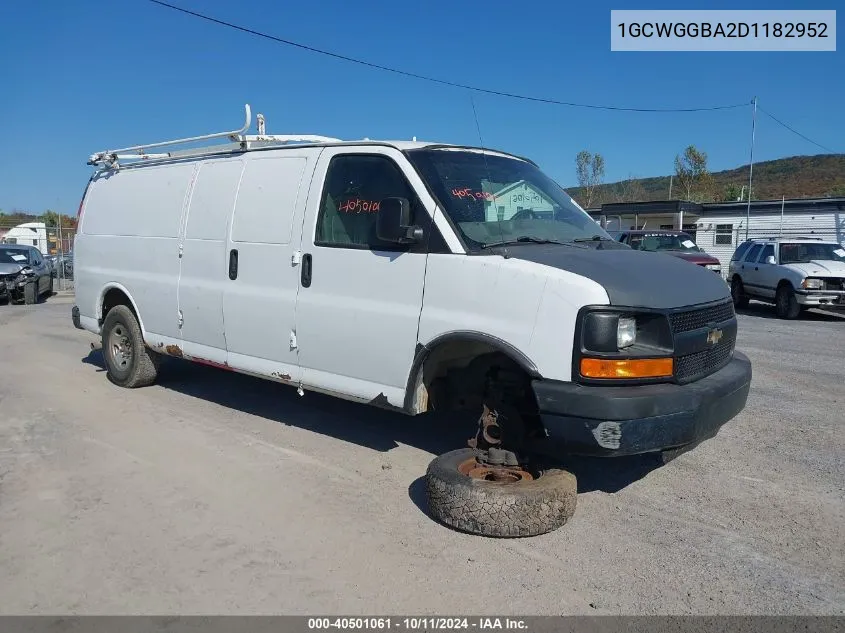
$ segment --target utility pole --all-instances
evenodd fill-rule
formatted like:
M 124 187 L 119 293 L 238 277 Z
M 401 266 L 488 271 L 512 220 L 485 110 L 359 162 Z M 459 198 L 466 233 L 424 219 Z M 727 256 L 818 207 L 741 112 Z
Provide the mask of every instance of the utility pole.
M 670 174 L 670 179 L 669 194 L 669 198 L 667 199 L 671 200 L 672 198 L 673 178 L 673 174 Z
M 755 136 L 757 101 L 757 97 L 755 96 L 752 101 L 752 124 L 751 139 L 750 154 L 749 177 L 749 184 L 748 186 L 749 192 L 746 217 L 746 241 L 749 237 L 750 211 L 752 195 L 753 160 L 753 153 Z

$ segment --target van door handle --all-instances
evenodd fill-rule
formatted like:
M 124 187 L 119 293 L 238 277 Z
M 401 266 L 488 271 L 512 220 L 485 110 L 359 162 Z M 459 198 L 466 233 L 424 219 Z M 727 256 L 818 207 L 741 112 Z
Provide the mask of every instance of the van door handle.
M 759 269 L 756 265 L 755 267 L 755 271 L 758 271 Z
M 304 288 L 310 287 L 312 278 L 312 255 L 309 253 L 307 253 L 302 256 L 301 283 Z
M 230 280 L 234 280 L 237 278 L 238 270 L 238 249 L 231 249 L 229 256 L 229 276 Z

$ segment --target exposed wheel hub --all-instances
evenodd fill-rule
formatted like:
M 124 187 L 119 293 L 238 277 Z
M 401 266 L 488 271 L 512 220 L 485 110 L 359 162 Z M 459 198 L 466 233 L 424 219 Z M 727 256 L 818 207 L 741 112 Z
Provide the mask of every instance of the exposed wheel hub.
M 464 475 L 474 479 L 504 483 L 515 483 L 521 481 L 530 481 L 535 478 L 531 473 L 520 466 L 517 456 L 513 452 L 498 448 L 491 448 L 480 456 L 468 459 L 459 465 L 458 470 Z

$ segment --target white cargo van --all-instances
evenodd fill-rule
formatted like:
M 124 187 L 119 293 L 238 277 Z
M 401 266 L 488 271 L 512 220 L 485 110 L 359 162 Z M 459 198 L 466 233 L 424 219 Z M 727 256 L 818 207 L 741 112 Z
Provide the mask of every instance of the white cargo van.
M 611 456 L 694 447 L 744 408 L 752 375 L 749 360 L 734 349 L 738 326 L 730 293 L 718 276 L 674 258 L 634 250 L 614 240 L 530 160 L 490 149 L 421 142 L 345 141 L 320 136 L 266 136 L 260 114 L 258 135 L 247 135 L 251 118 L 248 106 L 245 126 L 237 131 L 97 153 L 88 162 L 96 166 L 81 203 L 75 249 L 75 326 L 100 335 L 109 380 L 127 388 L 152 384 L 162 356 L 168 355 L 272 380 L 305 391 L 313 390 L 414 415 L 433 410 L 464 408 L 480 423 L 470 447 L 436 459 L 429 472 L 429 492 L 435 514 L 446 523 L 469 531 L 507 535 L 537 533 L 562 524 L 574 508 L 574 482 L 557 469 L 532 470 L 530 455 L 594 454 Z M 516 522 L 486 517 L 450 500 L 467 494 L 512 507 L 515 494 L 525 511 Z M 228 141 L 201 149 L 150 153 L 156 149 L 218 136 Z

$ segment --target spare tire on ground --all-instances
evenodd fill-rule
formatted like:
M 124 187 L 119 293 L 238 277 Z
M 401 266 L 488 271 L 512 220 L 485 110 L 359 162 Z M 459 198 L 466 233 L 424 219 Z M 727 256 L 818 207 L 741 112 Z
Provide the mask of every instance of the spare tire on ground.
M 575 513 L 577 494 L 577 480 L 573 474 L 559 469 L 501 464 L 503 450 L 492 456 L 489 451 L 467 448 L 448 452 L 434 459 L 427 468 L 426 487 L 430 513 L 439 521 L 460 531 L 494 537 L 518 537 L 539 535 L 562 527 Z

